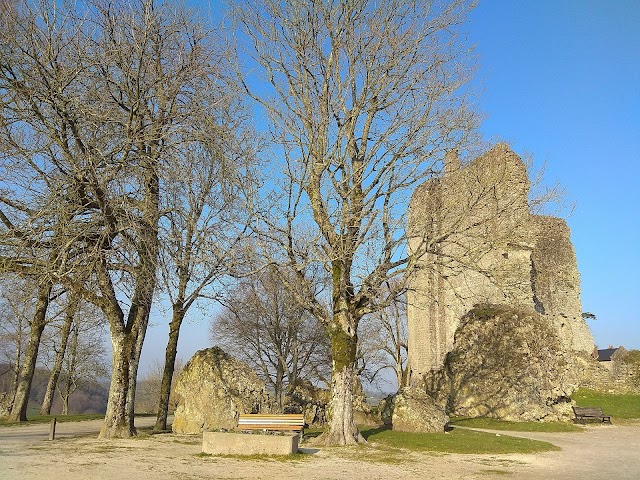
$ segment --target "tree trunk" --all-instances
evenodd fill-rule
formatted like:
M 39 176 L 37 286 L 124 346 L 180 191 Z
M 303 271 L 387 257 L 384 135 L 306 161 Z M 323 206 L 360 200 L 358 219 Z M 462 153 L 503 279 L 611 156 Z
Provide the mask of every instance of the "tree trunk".
M 283 383 L 285 372 L 280 362 L 278 362 L 276 369 L 276 375 L 275 373 L 276 378 L 275 385 L 275 399 L 279 412 L 283 412 Z
M 58 352 L 56 354 L 54 365 L 49 379 L 42 405 L 40 411 L 40 415 L 49 415 L 51 410 L 52 402 L 62 367 L 72 323 L 77 309 L 77 298 L 72 298 L 67 307 L 64 325 L 61 332 L 60 345 Z
M 65 416 L 68 415 L 69 407 L 69 395 L 66 395 L 62 396 L 62 406 L 61 415 Z
M 327 429 L 320 439 L 320 442 L 326 445 L 350 445 L 365 441 L 359 432 L 355 422 L 354 413 L 354 395 L 357 337 L 354 329 L 350 329 L 351 333 L 343 328 L 346 319 L 341 319 L 345 314 L 339 313 L 334 315 L 334 322 L 329 330 L 332 346 L 331 396 L 328 407 L 327 416 Z
M 26 414 L 29 397 L 41 338 L 46 322 L 46 316 L 52 284 L 49 283 L 39 286 L 38 291 L 36 308 L 30 331 L 29 344 L 26 351 L 20 375 L 20 379 L 17 386 L 11 411 L 9 418 L 11 422 L 27 420 Z
M 169 336 L 166 348 L 165 359 L 156 423 L 154 427 L 154 431 L 163 431 L 167 430 L 167 422 L 169 403 L 177 353 L 177 349 L 181 324 L 185 315 L 185 311 L 182 305 L 175 304 L 173 308 L 172 320 L 170 324 Z
M 134 349 L 132 349 L 131 356 L 129 363 L 129 380 L 127 390 L 126 414 L 129 419 L 130 424 L 134 426 L 135 414 L 135 397 L 137 382 L 137 376 L 140 358 L 149 318 L 150 313 L 148 308 L 141 308 L 139 312 L 143 317 L 138 320 L 139 328 Z
M 126 407 L 129 379 L 129 365 L 131 345 L 130 347 L 131 340 L 130 336 L 124 333 L 118 334 L 112 332 L 111 336 L 113 353 L 112 356 L 112 374 L 106 413 L 104 423 L 99 434 L 99 438 L 109 439 L 112 438 L 124 438 L 136 435 L 136 430 L 126 413 Z

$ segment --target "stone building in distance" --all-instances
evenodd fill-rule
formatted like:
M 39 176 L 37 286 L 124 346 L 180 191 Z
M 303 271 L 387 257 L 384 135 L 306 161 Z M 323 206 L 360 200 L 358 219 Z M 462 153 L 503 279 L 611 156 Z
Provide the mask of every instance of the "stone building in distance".
M 498 144 L 490 151 L 463 167 L 454 153 L 447 155 L 444 174 L 419 186 L 414 193 L 410 204 L 408 233 L 410 250 L 418 253 L 417 270 L 410 279 L 408 296 L 409 364 L 411 378 L 415 379 L 442 367 L 445 356 L 453 348 L 454 336 L 461 318 L 477 304 L 508 305 L 533 309 L 551 321 L 565 349 L 590 354 L 594 348 L 594 341 L 582 315 L 580 296 L 580 279 L 569 229 L 562 219 L 530 213 L 528 197 L 530 186 L 526 167 L 520 157 L 503 144 Z

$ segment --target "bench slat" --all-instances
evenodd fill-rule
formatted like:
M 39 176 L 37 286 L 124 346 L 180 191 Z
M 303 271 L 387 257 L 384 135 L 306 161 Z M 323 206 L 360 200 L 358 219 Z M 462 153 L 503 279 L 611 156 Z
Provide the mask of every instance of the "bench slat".
M 242 430 L 285 430 L 298 431 L 304 428 L 304 414 L 240 414 L 238 421 L 238 425 L 235 429 Z

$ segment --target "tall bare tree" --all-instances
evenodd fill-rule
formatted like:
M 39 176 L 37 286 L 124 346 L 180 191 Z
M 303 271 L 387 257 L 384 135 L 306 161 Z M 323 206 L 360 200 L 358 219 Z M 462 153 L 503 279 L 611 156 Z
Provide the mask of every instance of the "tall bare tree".
M 158 229 L 164 176 L 173 171 L 173 160 L 181 155 L 184 143 L 195 138 L 206 139 L 212 132 L 210 117 L 218 66 L 208 31 L 192 12 L 174 4 L 150 0 L 135 2 L 94 0 L 68 5 L 46 0 L 11 2 L 3 0 L 0 34 L 0 92 L 2 116 L 0 144 L 7 190 L 2 202 L 11 215 L 28 214 L 39 221 L 29 225 L 45 225 L 56 234 L 41 235 L 42 229 L 17 229 L 4 225 L 24 243 L 48 240 L 49 256 L 38 256 L 41 267 L 55 280 L 100 308 L 108 319 L 113 349 L 111 384 L 105 422 L 99 436 L 106 438 L 134 435 L 133 406 L 137 369 L 155 288 L 159 247 Z M 27 211 L 20 200 L 26 192 L 37 201 Z M 79 272 L 92 272 L 85 283 L 74 280 Z M 29 178 L 41 191 L 22 188 Z M 12 253 L 8 265 L 15 269 L 21 264 Z M 42 299 L 48 285 L 43 285 Z
M 160 223 L 161 249 L 160 262 L 161 284 L 171 303 L 172 310 L 155 430 L 160 431 L 167 429 L 167 417 L 180 329 L 189 309 L 200 299 L 215 300 L 219 293 L 221 278 L 238 272 L 248 223 L 248 209 L 243 207 L 252 195 L 254 179 L 253 167 L 257 140 L 246 124 L 246 109 L 237 90 L 230 83 L 218 85 L 216 109 L 212 109 L 211 126 L 214 132 L 206 141 L 194 141 L 185 146 L 183 154 L 175 165 L 175 175 L 165 178 L 166 192 L 162 200 L 162 215 Z M 226 63 L 227 53 L 221 50 L 221 65 Z
M 275 139 L 282 147 L 291 194 L 283 212 L 264 217 L 265 230 L 279 233 L 288 260 L 296 272 L 303 257 L 296 246 L 297 228 L 291 218 L 294 209 L 311 219 L 315 261 L 323 262 L 332 279 L 332 311 L 327 316 L 317 298 L 307 298 L 308 307 L 323 322 L 332 341 L 332 370 L 328 428 L 322 439 L 329 444 L 352 444 L 362 440 L 355 423 L 353 413 L 353 391 L 358 325 L 362 317 L 380 306 L 375 301 L 382 284 L 411 267 L 413 258 L 406 248 L 404 214 L 411 188 L 440 169 L 445 150 L 465 146 L 478 121 L 469 101 L 470 51 L 461 41 L 458 34 L 471 5 L 463 0 L 444 2 L 400 0 L 292 1 L 242 2 L 235 15 L 245 36 L 247 51 L 268 83 L 259 87 L 254 79 L 246 79 L 247 90 L 269 112 Z

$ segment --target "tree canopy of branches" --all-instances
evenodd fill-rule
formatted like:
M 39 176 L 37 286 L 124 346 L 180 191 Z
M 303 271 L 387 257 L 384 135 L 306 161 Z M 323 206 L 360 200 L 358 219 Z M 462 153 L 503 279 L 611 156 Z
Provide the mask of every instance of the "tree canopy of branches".
M 217 92 L 218 101 L 211 120 L 216 122 L 217 137 L 205 144 L 194 143 L 189 145 L 181 158 L 176 161 L 174 175 L 165 179 L 166 193 L 162 198 L 162 215 L 160 221 L 160 259 L 161 285 L 171 304 L 172 310 L 155 430 L 162 431 L 167 428 L 167 415 L 180 329 L 187 312 L 198 299 L 215 300 L 219 293 L 221 279 L 241 269 L 242 254 L 248 221 L 245 205 L 252 195 L 254 180 L 254 153 L 257 147 L 256 138 L 246 124 L 246 110 L 239 92 L 228 85 Z M 225 56 L 222 51 L 220 64 L 224 63 Z
M 362 440 L 355 423 L 353 413 L 353 391 L 359 319 L 382 306 L 375 300 L 392 295 L 378 293 L 390 278 L 400 278 L 414 263 L 421 250 L 407 251 L 405 234 L 407 197 L 416 184 L 438 172 L 447 149 L 464 149 L 473 138 L 478 118 L 472 106 L 467 85 L 472 73 L 470 50 L 460 41 L 459 30 L 472 4 L 463 0 L 444 2 L 400 0 L 294 1 L 242 1 L 234 13 L 252 61 L 249 65 L 260 72 L 266 84 L 246 78 L 246 90 L 268 111 L 272 131 L 284 160 L 280 203 L 270 211 L 265 209 L 256 227 L 268 241 L 279 243 L 280 252 L 269 251 L 273 261 L 286 263 L 298 274 L 295 283 L 306 285 L 305 266 L 319 261 L 331 277 L 331 309 L 329 313 L 310 287 L 301 296 L 301 301 L 324 324 L 332 343 L 331 395 L 328 426 L 323 439 L 328 444 L 352 444 Z
M 256 274 L 241 280 L 238 285 L 227 294 L 228 299 L 224 300 L 225 309 L 211 322 L 210 339 L 254 368 L 265 382 L 273 388 L 277 404 L 282 408 L 283 400 L 289 386 L 294 386 L 299 379 L 311 381 L 327 381 L 329 368 L 329 343 L 324 329 L 304 308 L 282 280 L 282 276 L 271 267 Z
M 45 312 L 52 284 L 59 283 L 100 308 L 108 319 L 113 349 L 111 387 L 101 438 L 135 435 L 133 410 L 138 363 L 156 284 L 159 249 L 159 229 L 164 181 L 175 170 L 175 163 L 193 143 L 209 144 L 219 136 L 220 127 L 212 119 L 220 89 L 219 60 L 210 33 L 191 11 L 168 2 L 146 0 L 138 2 L 90 0 L 69 4 L 46 0 L 12 2 L 3 0 L 0 21 L 0 166 L 3 185 L 0 200 L 0 220 L 2 224 L 2 269 L 39 276 L 41 283 L 36 311 Z

